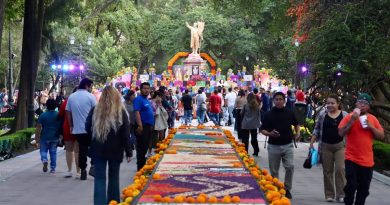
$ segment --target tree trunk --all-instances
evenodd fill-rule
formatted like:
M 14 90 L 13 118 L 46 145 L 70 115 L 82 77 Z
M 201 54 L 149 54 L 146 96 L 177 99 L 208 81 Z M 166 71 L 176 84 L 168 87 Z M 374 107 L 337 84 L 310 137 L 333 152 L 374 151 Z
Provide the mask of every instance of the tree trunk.
M 3 30 L 4 20 L 5 8 L 7 1 L 8 0 L 0 0 L 0 46 L 2 42 L 2 36 Z M 0 55 L 1 53 L 1 46 L 0 48 Z
M 29 79 L 29 83 L 28 114 L 28 127 L 32 127 L 34 124 L 34 118 L 35 114 L 34 109 L 34 100 L 35 84 L 39 63 L 40 54 L 41 48 L 42 34 L 44 18 L 44 10 L 45 0 L 39 0 L 37 9 L 37 13 L 35 14 L 34 29 L 34 33 L 33 38 L 34 36 L 33 58 L 33 69 L 31 70 L 31 74 Z
M 44 9 L 44 0 L 34 0 L 25 0 L 24 22 L 23 35 L 22 60 L 21 64 L 20 75 L 20 80 L 16 114 L 16 118 L 11 131 L 12 132 L 29 127 L 28 120 L 33 119 L 34 115 L 33 105 L 34 99 L 34 86 L 36 78 L 38 64 L 42 30 Z
M 376 102 L 373 103 L 372 108 L 373 114 L 375 114 L 378 119 L 385 130 L 389 130 L 390 128 L 390 106 L 388 106 L 390 102 L 389 94 L 387 93 L 386 86 L 383 82 L 377 87 L 372 89 L 371 91 Z M 390 142 L 390 133 L 385 131 L 385 142 Z

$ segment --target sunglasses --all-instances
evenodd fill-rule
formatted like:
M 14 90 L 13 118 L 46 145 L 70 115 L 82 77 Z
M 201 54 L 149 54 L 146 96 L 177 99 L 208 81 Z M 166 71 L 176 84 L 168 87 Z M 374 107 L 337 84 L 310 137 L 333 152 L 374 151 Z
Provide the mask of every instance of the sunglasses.
M 363 105 L 369 105 L 370 103 L 368 101 L 364 100 L 357 100 L 357 103 Z

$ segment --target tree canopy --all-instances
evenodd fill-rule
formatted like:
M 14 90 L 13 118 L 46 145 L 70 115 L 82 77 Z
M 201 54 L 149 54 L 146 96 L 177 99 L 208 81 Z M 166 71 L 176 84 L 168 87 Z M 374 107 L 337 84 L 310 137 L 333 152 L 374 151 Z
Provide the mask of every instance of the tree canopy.
M 168 60 L 177 52 L 190 50 L 190 32 L 184 23 L 192 23 L 200 20 L 205 22 L 204 40 L 200 51 L 210 54 L 225 74 L 230 67 L 236 71 L 243 66 L 248 67 L 250 72 L 254 65 L 273 69 L 273 74 L 294 86 L 322 90 L 322 92 L 336 92 L 344 96 L 352 96 L 364 91 L 371 94 L 376 98 L 372 110 L 379 115 L 384 123 L 390 123 L 390 91 L 390 64 L 390 10 L 390 1 L 384 0 L 373 1 L 355 0 L 349 1 L 287 0 L 161 0 L 38 0 L 44 2 L 45 12 L 42 34 L 41 54 L 37 82 L 45 82 L 50 77 L 54 83 L 58 82 L 58 73 L 50 71 L 50 64 L 78 63 L 86 65 L 85 75 L 98 82 L 104 83 L 106 79 L 125 67 L 135 66 L 141 72 L 155 63 L 158 73 L 166 70 Z M 21 53 L 22 26 L 14 22 L 22 19 L 25 6 L 23 0 L 15 0 L 6 4 L 4 25 L 12 25 L 15 52 Z M 6 53 L 1 52 L 0 73 L 4 74 L 7 66 Z M 4 34 L 1 46 L 3 51 L 7 49 L 7 42 Z M 309 71 L 302 74 L 299 68 L 305 64 Z M 22 60 L 15 59 L 13 67 L 20 67 Z M 75 43 L 71 46 L 69 39 L 74 36 Z M 87 39 L 93 38 L 93 44 L 87 45 Z M 308 81 L 305 87 L 302 82 L 303 78 Z M 14 72 L 16 78 L 19 72 Z

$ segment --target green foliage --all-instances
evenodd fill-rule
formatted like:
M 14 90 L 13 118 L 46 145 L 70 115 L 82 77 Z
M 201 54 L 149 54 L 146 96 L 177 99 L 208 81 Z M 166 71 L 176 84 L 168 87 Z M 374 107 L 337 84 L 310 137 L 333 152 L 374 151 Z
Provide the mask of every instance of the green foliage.
M 10 125 L 14 120 L 14 118 L 0 118 L 0 129 L 2 129 L 7 126 L 11 126 Z
M 314 130 L 315 124 L 314 123 L 314 119 L 306 118 L 306 127 L 310 130 Z
M 24 149 L 28 148 L 29 144 L 31 140 L 31 135 L 35 133 L 35 128 L 26 128 L 28 129 L 24 129 L 12 134 L 0 137 L 0 151 L 7 151 L 16 152 L 24 150 Z
M 113 76 L 117 72 L 124 66 L 123 59 L 119 54 L 116 46 L 113 46 L 115 40 L 110 36 L 108 32 L 106 32 L 95 41 L 91 49 L 91 55 L 93 56 L 87 58 L 88 66 L 90 69 L 87 70 L 87 75 L 97 82 L 105 82 L 106 76 Z
M 309 142 L 311 138 L 312 132 L 311 134 L 312 129 L 309 129 L 311 128 L 307 125 L 303 125 L 305 126 L 300 126 L 300 133 L 301 141 L 304 142 Z M 291 128 L 294 135 L 296 134 L 294 127 L 293 125 Z
M 16 54 L 16 56 L 12 61 L 13 75 L 14 83 L 18 81 L 20 67 L 21 63 L 22 41 L 22 37 L 23 25 L 19 22 L 13 22 L 11 23 L 11 27 L 9 27 L 10 22 L 6 20 L 3 29 L 3 36 L 1 44 L 0 66 L 0 76 L 2 76 L 0 83 L 1 88 L 6 87 L 5 82 L 5 77 L 7 77 L 9 65 L 9 38 L 8 36 L 9 32 L 9 28 L 11 28 L 11 40 L 12 38 L 11 45 L 12 53 Z
M 375 141 L 373 147 L 374 151 L 374 155 L 375 165 L 378 169 L 385 170 L 389 170 L 390 168 L 390 144 L 387 144 L 379 141 Z
M 318 16 L 318 18 L 313 18 L 306 23 L 305 27 L 309 36 L 309 40 L 303 43 L 300 52 L 299 59 L 306 58 L 308 62 L 311 62 L 311 67 L 318 75 L 322 83 L 334 89 L 339 88 L 346 90 L 355 90 L 357 88 L 368 91 L 377 85 L 378 81 L 382 81 L 386 79 L 386 68 L 390 65 L 389 51 L 390 42 L 388 29 L 390 25 L 390 11 L 387 9 L 390 5 L 390 1 L 356 1 L 340 4 L 333 3 L 328 5 L 328 11 L 311 10 L 308 15 Z M 336 66 L 337 62 L 343 65 L 341 69 L 345 73 L 345 77 L 335 78 L 334 74 L 337 70 Z M 338 83 L 329 82 L 336 79 Z M 319 17 L 322 23 L 317 22 Z
M 13 21 L 16 20 L 21 20 L 23 16 L 24 8 L 24 0 L 8 0 L 6 6 L 5 15 L 5 19 Z
M 206 1 L 172 0 L 134 1 L 119 0 L 107 5 L 107 1 L 95 1 L 81 2 L 70 0 L 68 1 L 55 1 L 48 6 L 45 34 L 47 38 L 45 50 L 47 62 L 61 63 L 78 56 L 75 49 L 69 46 L 69 36 L 76 36 L 76 41 L 83 42 L 89 36 L 94 36 L 94 43 L 108 45 L 108 42 L 113 43 L 105 51 L 98 45 L 93 45 L 91 49 L 83 54 L 82 59 L 88 63 L 88 74 L 98 82 L 105 82 L 105 77 L 108 77 L 123 66 L 136 66 L 141 72 L 153 63 L 156 63 L 157 71 L 161 72 L 166 69 L 166 64 L 170 57 L 180 51 L 190 51 L 190 32 L 185 26 L 185 22 L 205 21 L 206 25 L 201 51 L 211 54 L 226 73 L 228 68 L 239 69 L 245 64 L 250 71 L 253 65 L 258 64 L 264 59 L 271 63 L 267 66 L 291 65 L 291 63 L 278 63 L 284 61 L 284 56 L 280 56 L 279 51 L 274 49 L 276 45 L 280 43 L 279 34 L 284 31 L 283 36 L 290 36 L 286 24 L 291 23 L 286 19 L 285 11 L 289 3 L 266 0 L 258 1 Z M 110 65 L 108 71 L 101 68 Z M 107 58 L 106 55 L 113 55 L 114 58 Z M 244 60 L 246 56 L 250 57 L 249 61 Z M 282 16 L 273 16 L 275 12 Z

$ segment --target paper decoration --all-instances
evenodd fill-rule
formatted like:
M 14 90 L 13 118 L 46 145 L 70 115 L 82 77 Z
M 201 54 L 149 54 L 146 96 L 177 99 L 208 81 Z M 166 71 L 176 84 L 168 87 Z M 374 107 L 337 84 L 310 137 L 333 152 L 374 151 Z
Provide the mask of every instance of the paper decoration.
M 197 81 L 196 86 L 201 87 L 205 87 L 206 86 L 206 82 L 204 81 Z

